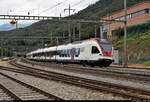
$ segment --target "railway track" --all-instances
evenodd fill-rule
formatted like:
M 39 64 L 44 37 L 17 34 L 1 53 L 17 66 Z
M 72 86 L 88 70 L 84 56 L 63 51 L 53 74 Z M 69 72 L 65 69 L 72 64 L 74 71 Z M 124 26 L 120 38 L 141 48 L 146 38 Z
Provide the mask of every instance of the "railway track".
M 119 96 L 128 97 L 134 99 L 150 99 L 150 91 L 139 89 L 127 86 L 124 86 L 116 84 L 105 82 L 89 79 L 67 75 L 53 72 L 43 70 L 39 70 L 38 68 L 38 71 L 34 68 L 21 65 L 20 65 L 16 63 L 12 62 L 10 63 L 14 65 L 14 66 L 19 67 L 22 69 L 27 70 L 25 71 L 31 72 L 36 74 L 36 76 L 50 80 L 58 81 L 62 81 L 61 82 L 73 85 L 76 85 L 81 87 L 85 87 L 91 89 L 98 90 L 96 91 L 101 91 L 105 92 L 112 93 Z
M 111 66 L 107 67 L 103 67 L 102 69 L 106 69 L 112 68 L 117 70 L 124 69 L 131 69 L 144 70 L 150 70 L 150 68 L 146 68 L 134 67 L 133 66 L 129 67 L 129 66 L 125 68 L 121 66 Z M 20 59 L 24 62 L 28 62 L 28 63 L 32 62 L 31 63 L 35 62 L 37 65 L 39 62 L 37 63 L 34 61 L 31 61 L 30 59 L 30 61 L 24 58 L 22 58 Z M 39 64 L 45 65 L 48 65 L 49 62 L 45 62 L 43 63 L 43 62 Z M 79 65 L 80 67 L 85 68 L 87 67 L 82 66 L 84 65 Z M 95 68 L 101 69 L 99 66 L 95 66 Z M 76 66 L 78 64 L 72 64 L 69 66 L 75 65 Z M 90 67 L 88 68 L 94 68 L 92 67 L 88 66 Z M 44 64 L 45 63 L 47 64 Z
M 80 73 L 92 75 L 99 76 L 108 77 L 116 79 L 135 81 L 138 81 L 144 83 L 149 83 L 150 81 L 150 72 L 144 72 L 140 71 L 136 72 L 132 71 L 125 71 L 121 69 L 119 70 L 114 69 L 116 70 L 109 68 L 111 69 L 96 69 L 85 67 L 71 66 L 65 65 L 61 66 L 63 65 L 56 66 L 58 65 L 53 66 L 52 64 L 51 68 L 52 68 L 60 70 L 64 70 L 70 72 Z M 28 63 L 33 65 L 33 64 L 35 65 L 38 64 L 36 65 L 51 67 L 44 64 L 35 62 L 35 64 L 33 61 L 23 60 L 24 63 Z M 45 69 L 48 70 L 48 69 L 49 68 Z
M 11 77 L 2 73 L 0 73 L 0 87 L 2 90 L 2 96 L 4 99 L 4 101 L 6 96 L 6 100 L 62 100 L 62 99 L 58 97 L 44 91 L 35 87 L 30 85 L 18 80 Z
M 145 69 L 143 68 L 133 68 L 129 69 L 131 68 L 125 68 L 119 67 L 115 66 L 117 67 L 111 67 L 113 66 L 102 68 L 96 67 L 92 68 L 94 67 L 88 67 L 90 66 L 86 67 L 81 66 L 83 65 L 73 64 L 70 65 L 70 64 L 65 65 L 67 64 L 63 65 L 63 68 L 64 67 L 74 68 L 83 69 L 81 70 L 85 69 L 91 71 L 103 71 L 110 72 L 119 73 L 124 74 L 122 73 L 132 74 L 144 76 L 148 75 L 146 76 L 150 76 L 150 69 L 146 68 Z M 23 58 L 19 61 L 31 64 L 39 65 L 51 67 L 50 66 L 54 67 L 52 66 L 56 67 L 57 66 L 61 67 L 62 65 L 60 64 L 56 64 L 54 65 L 48 62 L 44 63 L 46 62 L 37 62 L 29 60 Z M 133 71 L 135 72 L 130 72 Z
M 4 88 L 3 90 L 3 85 L 2 87 L 0 83 L 0 100 L 11 100 L 16 99 L 17 101 L 17 98 L 13 97 L 14 96 L 10 93 L 6 91 L 8 90 Z M 7 92 L 7 93 L 6 94 L 6 92 Z

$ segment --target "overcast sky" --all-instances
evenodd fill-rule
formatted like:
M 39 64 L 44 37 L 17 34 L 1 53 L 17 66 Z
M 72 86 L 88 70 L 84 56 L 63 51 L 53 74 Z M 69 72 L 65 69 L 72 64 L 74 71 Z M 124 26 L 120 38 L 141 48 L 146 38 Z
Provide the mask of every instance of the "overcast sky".
M 64 9 L 67 9 L 69 6 L 70 3 L 72 9 L 76 9 L 74 13 L 72 10 L 71 14 L 76 13 L 81 10 L 87 7 L 87 6 L 96 2 L 100 0 L 0 0 L 0 15 L 4 15 L 8 14 L 11 15 L 28 15 L 28 12 L 30 12 L 30 16 L 35 16 L 39 15 L 40 16 L 60 16 L 60 12 L 62 17 L 63 17 L 68 15 L 68 11 L 65 11 L 64 13 Z M 1 19 L 0 24 L 8 23 L 10 21 L 8 20 L 2 20 Z M 25 23 L 27 21 L 18 21 L 21 23 Z

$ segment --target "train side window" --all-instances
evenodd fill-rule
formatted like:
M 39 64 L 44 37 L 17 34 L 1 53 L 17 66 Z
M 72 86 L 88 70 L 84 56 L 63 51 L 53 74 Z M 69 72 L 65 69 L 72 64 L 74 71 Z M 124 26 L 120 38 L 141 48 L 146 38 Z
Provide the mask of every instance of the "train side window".
M 57 52 L 57 56 L 58 54 L 60 58 L 61 56 L 61 50 L 58 50 Z
M 55 54 L 56 56 L 56 51 L 51 51 L 51 56 L 52 58 Z
M 48 52 L 47 53 L 46 51 L 45 56 L 48 57 Z
M 100 52 L 96 46 L 92 46 L 92 54 L 95 54 L 100 53 Z
M 71 49 L 69 49 L 68 53 L 69 51 L 69 58 L 71 55 Z
M 64 50 L 62 50 L 62 57 L 64 57 L 65 53 L 64 54 Z
M 51 52 L 48 52 L 48 56 L 51 57 Z
M 64 57 L 67 57 L 67 50 L 64 50 Z
M 69 57 L 69 50 L 66 50 L 67 54 L 67 57 Z
M 61 50 L 60 53 L 60 57 L 63 57 L 63 50 Z
M 69 57 L 68 50 L 66 50 L 66 57 Z
M 75 51 L 75 57 L 78 57 L 80 53 L 80 49 L 78 47 Z

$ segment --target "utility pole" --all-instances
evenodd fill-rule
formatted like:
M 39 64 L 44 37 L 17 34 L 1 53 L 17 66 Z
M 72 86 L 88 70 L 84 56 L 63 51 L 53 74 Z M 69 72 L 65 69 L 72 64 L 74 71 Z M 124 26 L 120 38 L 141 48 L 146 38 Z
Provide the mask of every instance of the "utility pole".
M 57 42 L 57 47 L 59 44 L 59 40 L 57 36 L 56 40 Z
M 63 39 L 65 39 L 65 32 L 63 32 Z
M 25 55 L 27 52 L 27 39 L 26 39 L 29 34 L 29 32 L 27 28 L 26 31 L 27 35 L 25 35 L 24 43 L 25 45 Z
M 42 40 L 42 48 L 44 48 L 44 37 Z
M 2 38 L 0 38 L 1 44 L 1 59 L 3 56 L 3 49 L 2 42 Z
M 25 39 L 24 38 L 25 50 L 25 55 L 27 53 L 26 48 L 26 39 Z M 25 37 L 26 38 L 26 35 Z
M 79 22 L 79 42 L 81 39 L 81 24 Z
M 127 34 L 127 0 L 124 0 L 124 62 L 123 67 L 128 67 L 127 64 L 127 38 L 126 40 Z
M 102 24 L 102 31 L 101 29 L 102 33 L 101 31 L 102 35 L 101 33 L 101 39 L 105 38 L 104 37 L 104 30 L 103 32 L 104 26 L 104 21 Z
M 52 41 L 52 37 L 53 33 L 51 31 L 51 43 Z
M 95 39 L 97 36 L 97 28 L 96 30 L 97 26 L 95 24 Z
M 70 30 L 71 26 L 70 28 L 71 25 L 69 21 L 68 23 L 68 28 L 69 38 L 69 42 L 72 42 L 71 33 L 71 28 Z M 64 11 L 68 10 L 69 12 L 69 18 L 70 16 L 70 11 L 73 10 L 74 13 L 75 9 L 72 9 L 71 8 L 69 3 L 69 8 L 68 9 L 64 9 Z
M 16 30 L 18 27 L 18 21 L 16 19 Z
M 108 30 L 109 34 L 109 36 L 111 32 L 110 27 L 111 22 L 109 22 L 109 32 Z M 109 15 L 109 20 L 111 20 L 110 12 L 109 10 L 108 17 Z M 112 36 L 109 37 L 109 38 L 111 41 L 112 43 Z
M 61 13 L 60 12 L 60 16 L 59 20 L 60 20 L 62 16 L 61 17 Z
M 74 23 L 73 28 L 73 42 L 75 39 L 75 27 L 76 27 Z

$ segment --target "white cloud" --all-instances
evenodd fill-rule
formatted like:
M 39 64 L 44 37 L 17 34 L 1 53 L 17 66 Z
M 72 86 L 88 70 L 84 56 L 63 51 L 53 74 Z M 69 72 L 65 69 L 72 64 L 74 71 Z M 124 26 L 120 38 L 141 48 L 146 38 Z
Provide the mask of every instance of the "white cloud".
M 69 4 L 71 4 L 71 6 L 74 10 L 75 8 L 76 10 L 75 12 L 71 12 L 71 14 L 76 13 L 81 10 L 88 6 L 89 4 L 94 3 L 99 0 L 1 0 L 0 3 L 0 15 L 1 15 L 5 14 L 4 15 L 8 14 L 13 15 L 27 15 L 29 11 L 31 16 L 32 15 L 34 16 L 39 14 L 41 16 L 59 16 L 60 14 L 60 12 L 63 17 L 68 15 L 68 11 L 64 12 L 64 8 L 65 9 L 69 7 Z M 60 5 L 55 7 L 58 3 L 61 3 L 61 4 Z M 7 21 L 1 21 L 0 24 L 1 24 Z M 75 5 L 76 3 L 78 5 Z M 74 7 L 72 7 L 73 6 L 74 4 Z M 62 3 L 60 2 L 64 2 Z

